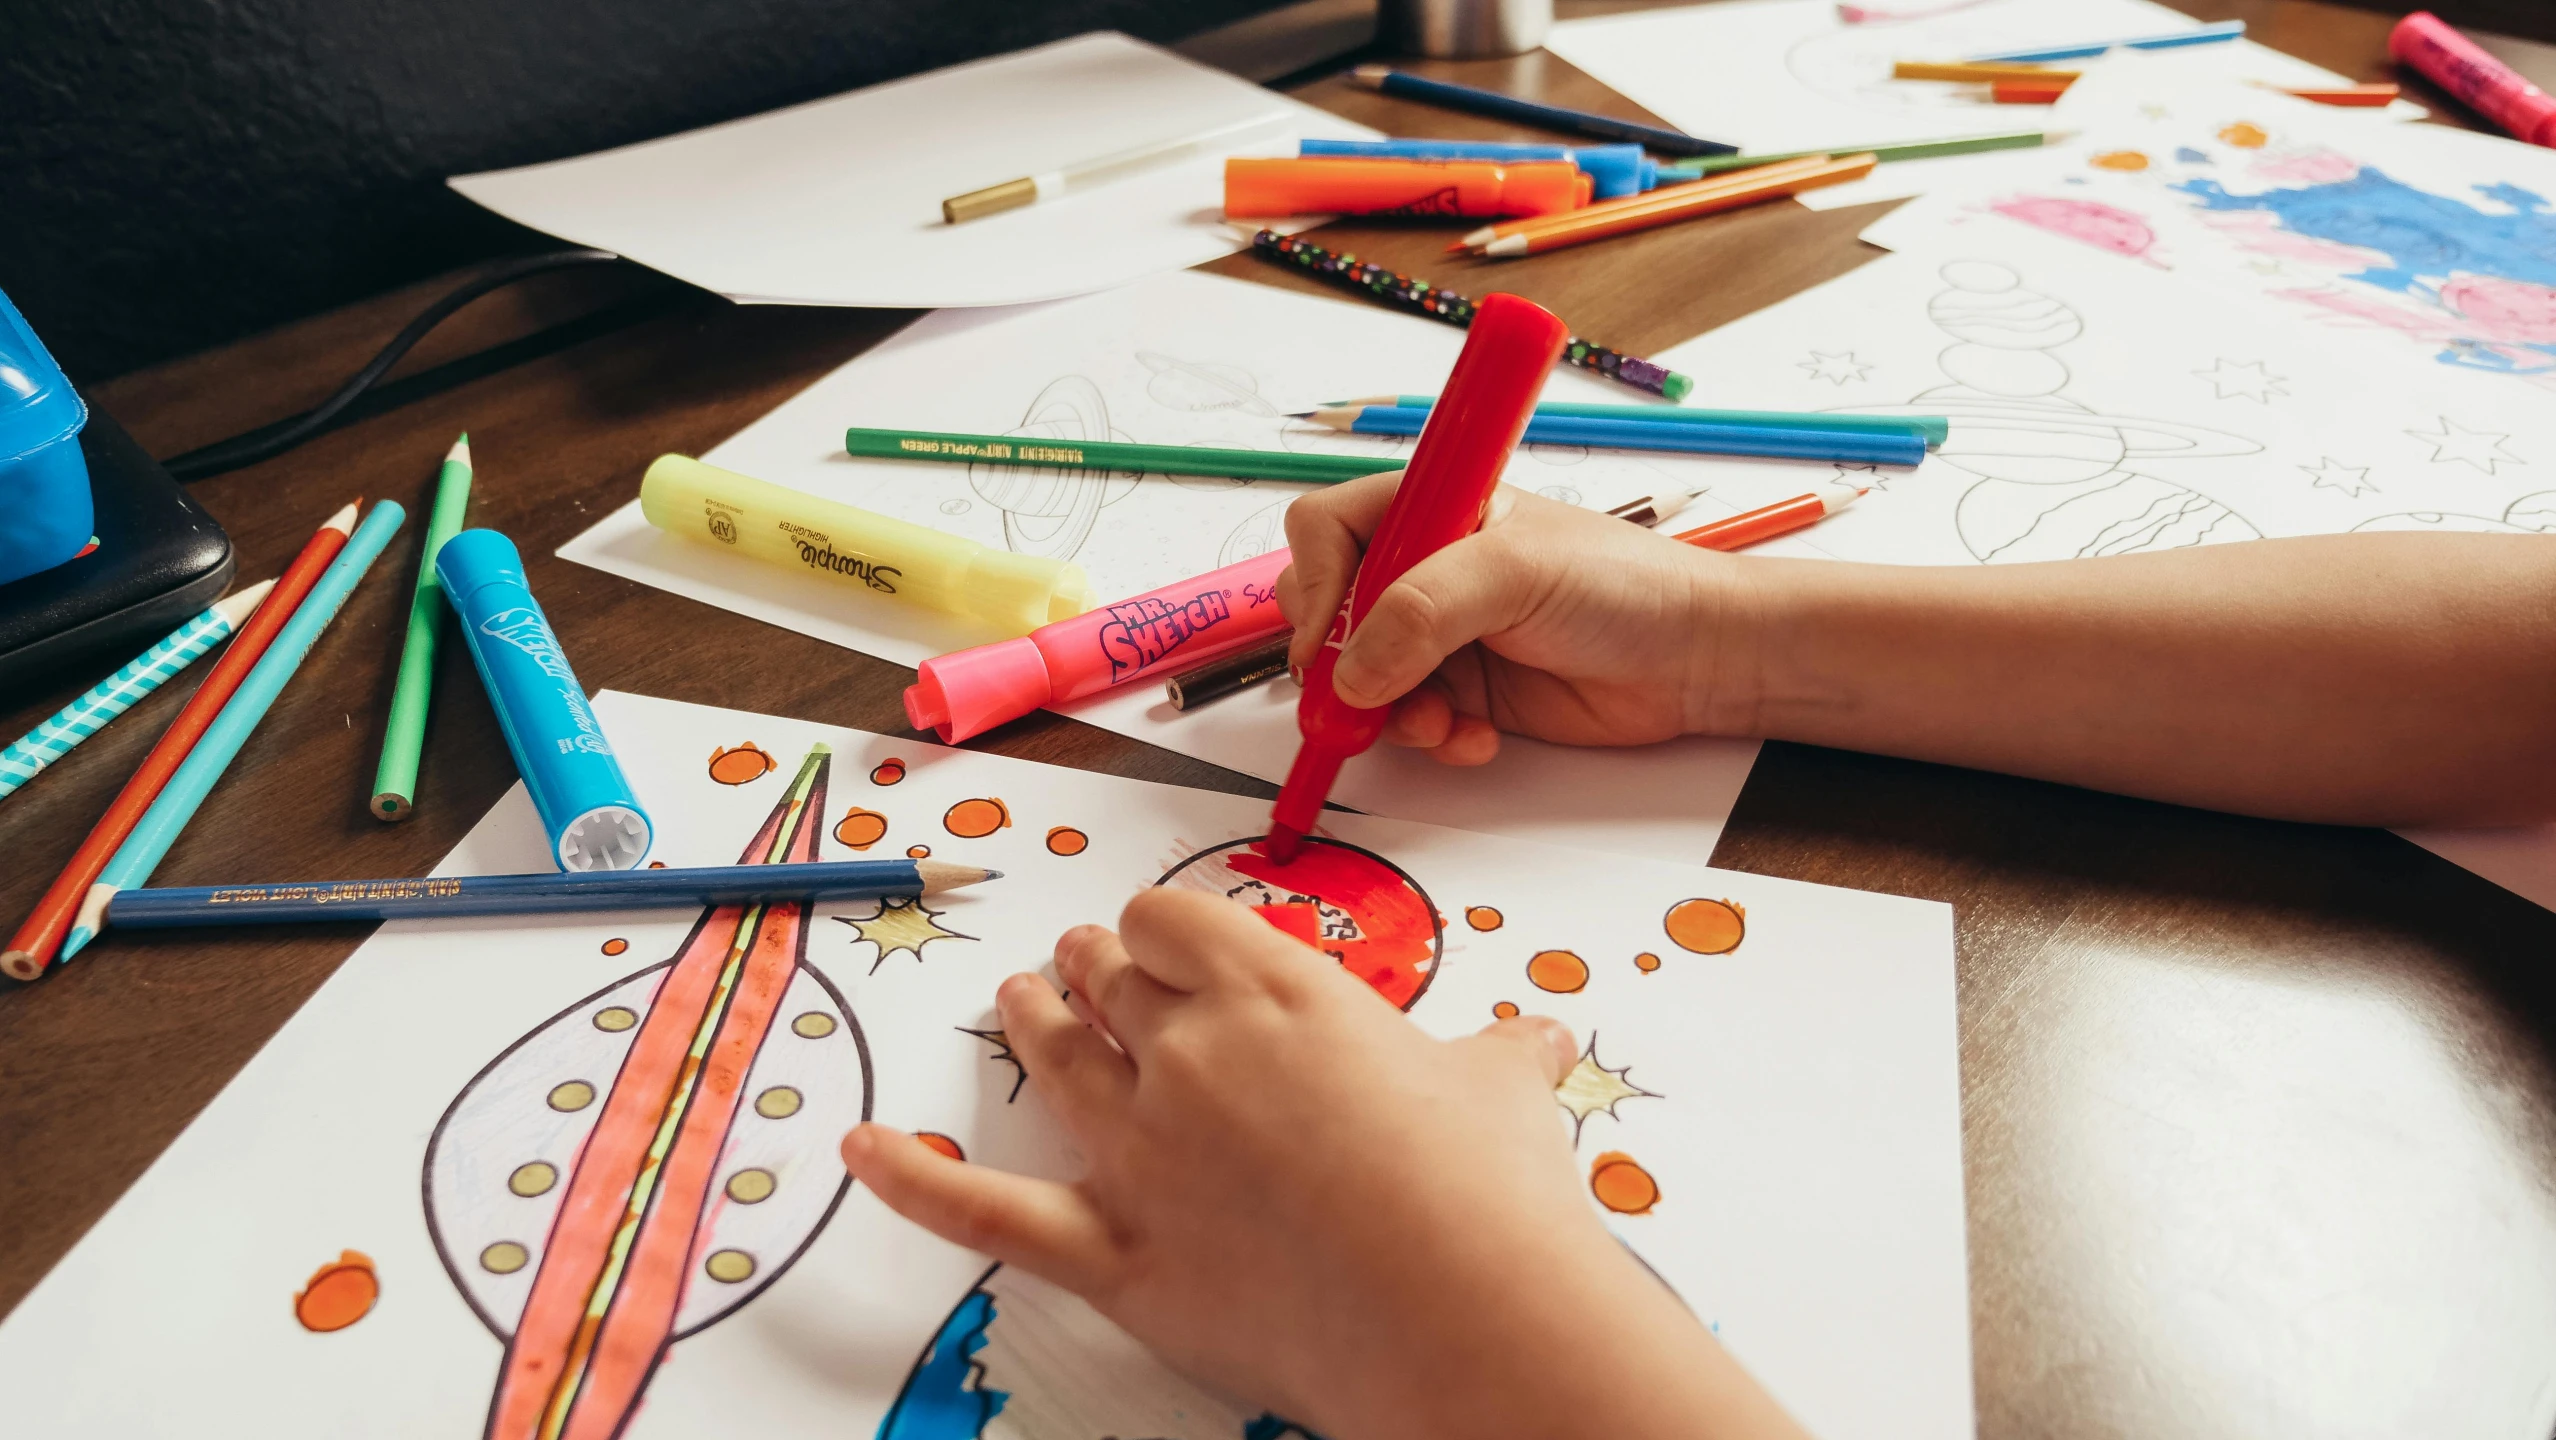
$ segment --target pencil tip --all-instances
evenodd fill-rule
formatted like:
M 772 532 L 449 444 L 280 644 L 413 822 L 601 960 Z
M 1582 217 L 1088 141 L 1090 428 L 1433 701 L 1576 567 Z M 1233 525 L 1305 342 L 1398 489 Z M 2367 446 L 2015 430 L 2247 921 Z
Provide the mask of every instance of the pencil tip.
M 85 928 L 74 928 L 67 936 L 58 954 L 59 959 L 68 960 L 81 951 L 93 937 L 95 933 Z
M 1380 64 L 1363 64 L 1354 68 L 1350 73 L 1350 78 L 1357 83 L 1373 88 L 1380 88 L 1383 81 L 1393 73 L 1391 67 Z
M 360 496 L 357 500 L 351 501 L 330 517 L 323 524 L 322 529 L 335 529 L 351 533 L 361 502 Z
M 465 431 L 456 441 L 447 453 L 445 463 L 458 463 L 468 468 L 472 465 L 472 455 L 469 437 Z

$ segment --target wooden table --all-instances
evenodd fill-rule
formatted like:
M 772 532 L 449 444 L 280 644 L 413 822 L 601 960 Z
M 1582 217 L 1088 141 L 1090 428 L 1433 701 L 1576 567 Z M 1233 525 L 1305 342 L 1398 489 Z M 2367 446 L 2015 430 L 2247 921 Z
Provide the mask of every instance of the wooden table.
M 1957 913 L 1976 1386 L 1983 1436 L 2516 1436 L 2556 1388 L 2556 917 L 2383 833 L 2256 822 L 1935 766 L 1770 744 L 1714 860 L 1723 866 L 1952 902 Z M 436 457 L 465 428 L 481 460 L 473 520 L 514 534 L 586 683 L 898 733 L 904 669 L 550 557 L 553 548 L 629 497 L 652 456 L 703 451 L 911 319 L 911 314 L 734 306 L 643 274 L 566 276 L 480 305 L 431 343 L 392 405 L 278 460 L 195 487 L 238 542 L 242 577 L 272 575 L 322 516 L 359 492 L 424 510 Z M 349 927 L 115 937 L 45 983 L 0 995 L 0 1305 L 13 1305 L 363 938 Z M 422 874 L 515 778 L 461 649 L 447 646 L 417 817 L 391 828 L 364 813 L 410 572 L 403 559 L 362 587 L 158 874 L 162 883 Z M 1498 283 L 1553 307 L 1585 333 L 1638 353 L 1664 348 L 1871 259 L 1854 234 L 1882 210 L 1768 207 L 1498 268 Z M 92 389 L 93 398 L 165 456 L 305 407 L 446 282 L 438 281 Z M 0 920 L 13 926 L 192 686 L 181 681 L 0 808 Z M 1268 795 L 1261 783 L 1060 718 L 1038 717 L 980 743 L 1000 753 L 1243 794 Z M 2384 16 L 2298 0 L 2202 4 L 2202 18 L 2245 17 L 2259 37 L 2359 78 L 2384 78 Z M 1552 55 L 1424 69 L 1595 109 L 1642 113 Z M 1526 132 L 1402 104 L 1323 78 L 1294 87 L 1308 99 L 1394 131 L 1497 137 Z M 1419 232 L 1334 226 L 1330 242 L 1471 291 L 1484 281 Z M 18 734 L 95 676 L 0 700 L 0 733 Z M 1211 268 L 1255 281 L 1314 288 L 1243 256 Z

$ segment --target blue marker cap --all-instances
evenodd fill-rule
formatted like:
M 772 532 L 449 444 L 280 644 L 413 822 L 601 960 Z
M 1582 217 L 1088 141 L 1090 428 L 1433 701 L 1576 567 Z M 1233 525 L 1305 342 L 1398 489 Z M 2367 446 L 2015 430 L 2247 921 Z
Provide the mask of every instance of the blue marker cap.
M 497 530 L 471 529 L 456 534 L 440 548 L 435 562 L 438 579 L 461 621 L 460 627 L 513 757 L 552 843 L 553 855 L 563 871 L 621 870 L 636 867 L 651 848 L 653 834 L 551 626 L 525 581 L 519 550 Z
M 1411 139 L 1390 139 L 1379 141 L 1344 141 L 1307 138 L 1300 141 L 1300 158 L 1372 158 L 1485 160 L 1514 162 L 1569 160 L 1593 180 L 1593 199 L 1604 200 L 1637 193 L 1657 185 L 1657 167 L 1636 144 L 1573 147 L 1549 144 Z

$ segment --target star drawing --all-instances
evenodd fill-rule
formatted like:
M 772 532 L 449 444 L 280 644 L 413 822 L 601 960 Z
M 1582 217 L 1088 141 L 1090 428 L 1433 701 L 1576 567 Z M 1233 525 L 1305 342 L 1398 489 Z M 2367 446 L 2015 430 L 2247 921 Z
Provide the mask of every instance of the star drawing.
M 2489 475 L 2495 474 L 2498 463 L 2527 463 L 2500 444 L 2510 437 L 2506 434 L 2467 429 L 2444 417 L 2440 417 L 2438 431 L 2408 430 L 2407 435 L 2435 447 L 2430 459 L 2434 463 L 2464 462 Z
M 1875 464 L 1852 465 L 1836 462 L 1833 466 L 1835 473 L 1830 483 L 1852 489 L 1879 488 L 1887 490 L 1889 480 L 1896 477 L 1882 475 Z
M 937 920 L 942 912 L 931 911 L 918 898 L 889 898 L 878 901 L 873 915 L 865 917 L 834 917 L 841 923 L 854 927 L 859 939 L 876 945 L 879 953 L 870 971 L 874 974 L 889 956 L 902 950 L 921 962 L 923 947 L 939 939 L 976 939 L 939 926 Z
M 990 1062 L 1011 1065 L 1017 1074 L 1006 1100 L 1007 1104 L 1014 1102 L 1026 1081 L 1026 1068 L 1012 1047 L 1004 1029 L 979 1029 L 961 1026 L 955 1028 L 995 1047 L 995 1053 L 987 1057 Z
M 1826 352 L 1812 351 L 1810 359 L 1797 363 L 1797 367 L 1807 371 L 1814 380 L 1826 379 L 1842 387 L 1851 381 L 1861 381 L 1876 365 L 1870 362 L 1862 362 L 1851 352 Z
M 2373 482 L 2368 481 L 2369 467 L 2350 467 L 2327 455 L 2318 465 L 2297 467 L 2310 476 L 2312 487 L 2336 489 L 2348 498 L 2378 489 Z
M 2271 374 L 2261 361 L 2235 362 L 2220 357 L 2211 369 L 2191 372 L 2212 385 L 2217 399 L 2244 398 L 2266 404 L 2271 396 L 2289 394 L 2280 383 L 2286 378 Z
M 1625 1099 L 1638 1097 L 1663 1098 L 1628 1081 L 1630 1066 L 1615 1068 L 1604 1067 L 1595 1054 L 1597 1038 L 1593 1030 L 1587 1047 L 1572 1070 L 1555 1089 L 1556 1100 L 1574 1118 L 1574 1146 L 1589 1116 L 1602 1112 L 1615 1119 L 1615 1106 Z

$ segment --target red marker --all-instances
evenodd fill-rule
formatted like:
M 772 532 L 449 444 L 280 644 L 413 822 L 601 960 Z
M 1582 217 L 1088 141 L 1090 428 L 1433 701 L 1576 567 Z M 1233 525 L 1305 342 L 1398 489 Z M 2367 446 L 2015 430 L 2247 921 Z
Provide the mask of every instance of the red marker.
M 1568 334 L 1562 322 L 1534 304 L 1509 294 L 1491 294 L 1481 301 L 1449 381 L 1440 394 L 1388 510 L 1373 536 L 1322 648 L 1304 675 L 1299 711 L 1302 745 L 1276 803 L 1265 853 L 1282 865 L 1292 862 L 1345 761 L 1375 744 L 1389 716 L 1389 707 L 1355 708 L 1338 699 L 1331 682 L 1338 653 L 1378 596 L 1419 562 L 1478 529 L 1494 488 L 1534 409 L 1542 385 Z
M 1808 493 L 1673 535 L 1672 539 L 1716 551 L 1736 550 L 1803 529 L 1843 509 L 1868 492 L 1869 488 L 1833 487 L 1824 491 Z

